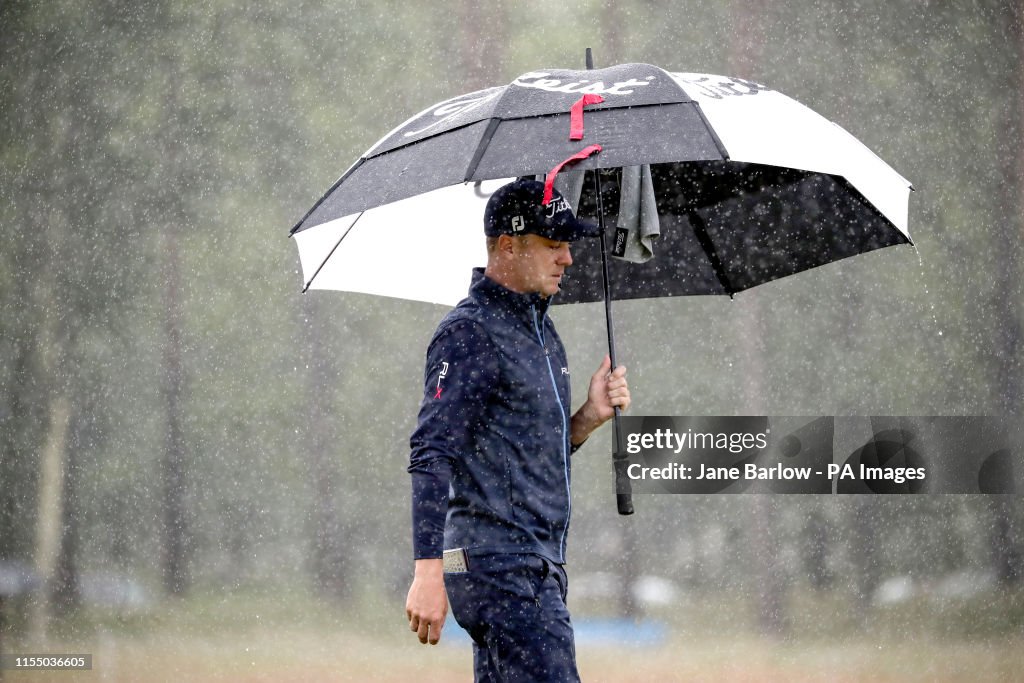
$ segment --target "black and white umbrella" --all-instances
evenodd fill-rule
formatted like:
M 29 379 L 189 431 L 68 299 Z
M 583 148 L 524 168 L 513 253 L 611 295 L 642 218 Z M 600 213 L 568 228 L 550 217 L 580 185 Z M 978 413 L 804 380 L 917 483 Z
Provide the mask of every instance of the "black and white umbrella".
M 907 224 L 910 183 L 845 130 L 783 94 L 752 81 L 705 74 L 671 73 L 647 64 L 626 64 L 593 71 L 545 70 L 526 73 L 507 85 L 478 91 L 441 102 L 408 119 L 367 151 L 294 227 L 306 288 L 353 291 L 452 305 L 465 296 L 471 268 L 486 261 L 480 225 L 484 205 L 491 191 L 519 175 L 542 175 L 590 144 L 599 144 L 602 150 L 574 164 L 575 169 L 608 169 L 649 164 L 661 226 L 656 256 L 644 264 L 611 262 L 612 296 L 617 299 L 697 294 L 728 294 L 855 254 L 910 241 Z M 573 255 L 576 263 L 556 303 L 601 300 L 600 271 L 586 266 L 594 260 L 586 246 Z M 585 106 L 585 141 L 570 139 L 572 108 L 585 94 L 602 95 L 604 102 Z M 379 253 L 386 242 L 392 276 L 383 278 L 378 263 L 366 256 Z M 612 199 L 605 212 L 616 213 L 615 184 L 608 185 Z M 596 204 L 584 194 L 582 214 Z
M 453 305 L 466 295 L 472 267 L 486 263 L 481 219 L 489 193 L 515 177 L 547 174 L 549 181 L 568 159 L 597 182 L 583 184 L 579 214 L 614 217 L 613 228 L 646 205 L 647 215 L 635 223 L 657 227 L 642 263 L 604 259 L 604 244 L 578 243 L 556 304 L 605 300 L 612 351 L 610 299 L 733 293 L 859 253 L 911 242 L 907 227 L 910 183 L 845 130 L 776 90 L 744 79 L 705 74 L 669 72 L 648 64 L 625 64 L 598 70 L 547 69 L 523 74 L 509 84 L 462 95 L 434 105 L 401 124 L 364 153 L 291 231 L 299 250 L 306 289 L 335 289 Z M 642 180 L 641 201 L 630 187 Z M 379 257 L 387 255 L 386 273 Z

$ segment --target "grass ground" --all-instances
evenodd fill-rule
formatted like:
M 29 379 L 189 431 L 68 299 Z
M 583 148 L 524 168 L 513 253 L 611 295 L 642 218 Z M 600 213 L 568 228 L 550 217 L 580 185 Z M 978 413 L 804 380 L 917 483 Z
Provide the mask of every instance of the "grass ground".
M 276 681 L 393 683 L 415 681 L 444 683 L 472 681 L 470 648 L 466 639 L 452 638 L 435 647 L 422 646 L 403 627 L 393 596 L 384 600 L 368 597 L 345 613 L 298 595 L 288 599 L 272 592 L 226 594 L 213 592 L 178 603 L 166 603 L 138 615 L 87 613 L 58 624 L 46 652 L 93 653 L 92 672 L 3 672 L 2 683 L 88 681 L 164 681 L 252 683 Z M 674 617 L 665 615 L 669 636 L 657 646 L 580 643 L 578 653 L 581 676 L 588 683 L 655 683 L 682 681 L 727 681 L 731 683 L 800 682 L 1024 682 L 1024 631 L 1017 620 L 1019 595 L 987 607 L 961 604 L 937 611 L 922 605 L 876 616 L 869 628 L 852 629 L 827 599 L 795 610 L 787 638 L 758 637 L 744 620 L 730 615 L 742 612 L 735 606 L 715 610 L 704 604 L 683 609 Z M 6 653 L 38 651 L 10 632 L 5 640 Z M 963 620 L 982 623 L 981 630 Z
M 252 683 L 278 681 L 397 683 L 411 681 L 472 681 L 469 647 L 444 646 L 424 647 L 413 641 L 387 641 L 355 632 L 290 631 L 277 633 L 270 630 L 262 633 L 205 636 L 101 636 L 83 647 L 94 655 L 94 669 L 89 672 L 5 672 L 4 683 L 66 681 L 167 681 Z M 840 642 L 781 643 L 752 638 L 724 640 L 673 640 L 656 649 L 579 648 L 579 666 L 583 680 L 592 683 L 657 683 L 674 681 L 783 682 L 824 681 L 845 682 L 1018 682 L 1024 679 L 1024 639 L 964 643 L 922 639 L 886 644 L 864 640 Z M 71 651 L 82 652 L 83 645 L 76 645 Z

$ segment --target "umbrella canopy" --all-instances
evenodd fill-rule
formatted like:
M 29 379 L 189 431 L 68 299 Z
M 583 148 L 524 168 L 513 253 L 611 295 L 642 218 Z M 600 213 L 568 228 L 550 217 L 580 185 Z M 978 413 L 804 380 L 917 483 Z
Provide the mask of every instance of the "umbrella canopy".
M 597 170 L 649 164 L 661 227 L 654 258 L 642 264 L 611 261 L 612 294 L 616 299 L 699 294 L 728 294 L 859 253 L 908 242 L 907 211 L 910 183 L 846 131 L 785 95 L 752 81 L 705 74 L 671 73 L 647 64 L 625 64 L 594 71 L 545 70 L 526 73 L 507 85 L 463 95 L 427 108 L 386 135 L 355 163 L 294 228 L 307 288 L 342 289 L 452 305 L 465 296 L 471 267 L 485 263 L 480 216 L 489 193 L 515 176 L 544 174 L 586 144 L 570 137 L 573 107 L 584 94 L 600 95 L 604 101 L 586 104 L 585 143 L 600 143 L 601 152 L 577 163 L 576 168 Z M 594 301 L 602 299 L 598 246 L 581 243 L 574 251 L 575 264 L 555 303 Z M 602 183 L 605 214 L 618 212 L 618 183 Z M 580 214 L 593 214 L 598 203 L 592 189 L 581 198 Z M 378 256 L 387 243 L 388 277 L 382 277 Z
M 729 294 L 859 253 L 911 241 L 906 227 L 910 183 L 843 129 L 781 93 L 751 81 L 705 74 L 671 73 L 647 64 L 626 64 L 597 71 L 544 70 L 524 74 L 510 84 L 471 93 L 427 108 L 385 136 L 351 167 L 292 230 L 300 252 L 306 288 L 340 289 L 453 305 L 465 296 L 472 267 L 486 263 L 481 220 L 488 195 L 513 177 L 546 174 L 549 183 L 569 159 L 596 181 L 590 184 L 576 177 L 580 193 L 578 215 L 596 215 L 604 229 L 606 214 L 620 214 L 611 225 L 628 224 L 612 253 L 639 255 L 640 263 L 608 260 L 605 237 L 579 243 L 555 304 L 604 300 L 611 362 L 616 365 L 610 300 L 700 294 Z M 632 514 L 625 457 L 616 430 L 613 452 L 619 513 Z M 616 182 L 602 182 L 606 174 L 617 175 Z

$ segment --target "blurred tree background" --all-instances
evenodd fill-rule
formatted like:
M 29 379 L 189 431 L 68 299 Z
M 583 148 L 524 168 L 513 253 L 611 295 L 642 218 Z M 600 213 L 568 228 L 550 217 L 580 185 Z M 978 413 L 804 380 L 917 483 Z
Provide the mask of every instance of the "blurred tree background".
M 0 634 L 44 636 L 55 617 L 74 625 L 104 580 L 140 588 L 149 604 L 235 590 L 322 597 L 339 610 L 362 604 L 400 617 L 411 569 L 408 515 L 407 438 L 415 422 L 425 346 L 443 308 L 352 294 L 318 292 L 302 295 L 297 253 L 286 232 L 350 163 L 393 126 L 433 102 L 546 66 L 580 67 L 589 45 L 599 65 L 644 61 L 673 70 L 739 75 L 779 89 L 842 125 L 913 182 L 910 229 L 917 245 L 856 258 L 744 293 L 734 301 L 699 298 L 624 303 L 616 307 L 620 360 L 629 366 L 636 415 L 1021 415 L 1024 411 L 1022 239 L 1024 235 L 1024 10 L 1018 0 L 751 2 L 624 0 L 615 3 L 331 2 L 8 0 L 0 7 L 0 290 Z M 872 622 L 882 586 L 928 586 L 961 575 L 993 605 L 1016 605 L 997 632 L 1021 632 L 1022 511 L 1018 498 L 643 497 L 634 518 L 618 519 L 612 501 L 607 431 L 575 456 L 573 575 L 666 576 L 682 588 L 692 617 L 777 633 L 799 627 L 801 600 L 831 600 L 856 629 Z M 600 308 L 582 305 L 554 312 L 574 365 L 577 396 L 604 351 Z M 580 590 L 577 616 L 639 610 L 633 595 Z M 388 273 L 388 240 L 374 257 Z M 953 630 L 978 626 L 965 615 Z

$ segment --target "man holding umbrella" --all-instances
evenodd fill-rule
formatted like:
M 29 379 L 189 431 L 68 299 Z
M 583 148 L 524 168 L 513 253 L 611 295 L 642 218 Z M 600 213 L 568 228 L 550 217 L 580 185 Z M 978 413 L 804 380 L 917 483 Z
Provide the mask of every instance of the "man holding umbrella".
M 631 402 L 623 366 L 611 371 L 608 356 L 591 379 L 587 399 L 575 413 L 569 414 L 569 373 L 565 352 L 547 312 L 567 267 L 572 264 L 570 242 L 599 235 L 597 226 L 578 220 L 558 191 L 544 204 L 544 183 L 522 178 L 497 190 L 487 203 L 484 220 L 488 257 L 486 269 L 474 269 L 469 295 L 440 322 L 427 351 L 424 397 L 411 443 L 412 505 L 415 576 L 405 605 L 410 627 L 423 643 L 438 643 L 450 600 L 454 616 L 474 640 L 474 665 L 476 681 L 578 681 L 572 628 L 566 606 L 565 547 L 570 514 L 570 454 L 619 409 L 626 410 Z

